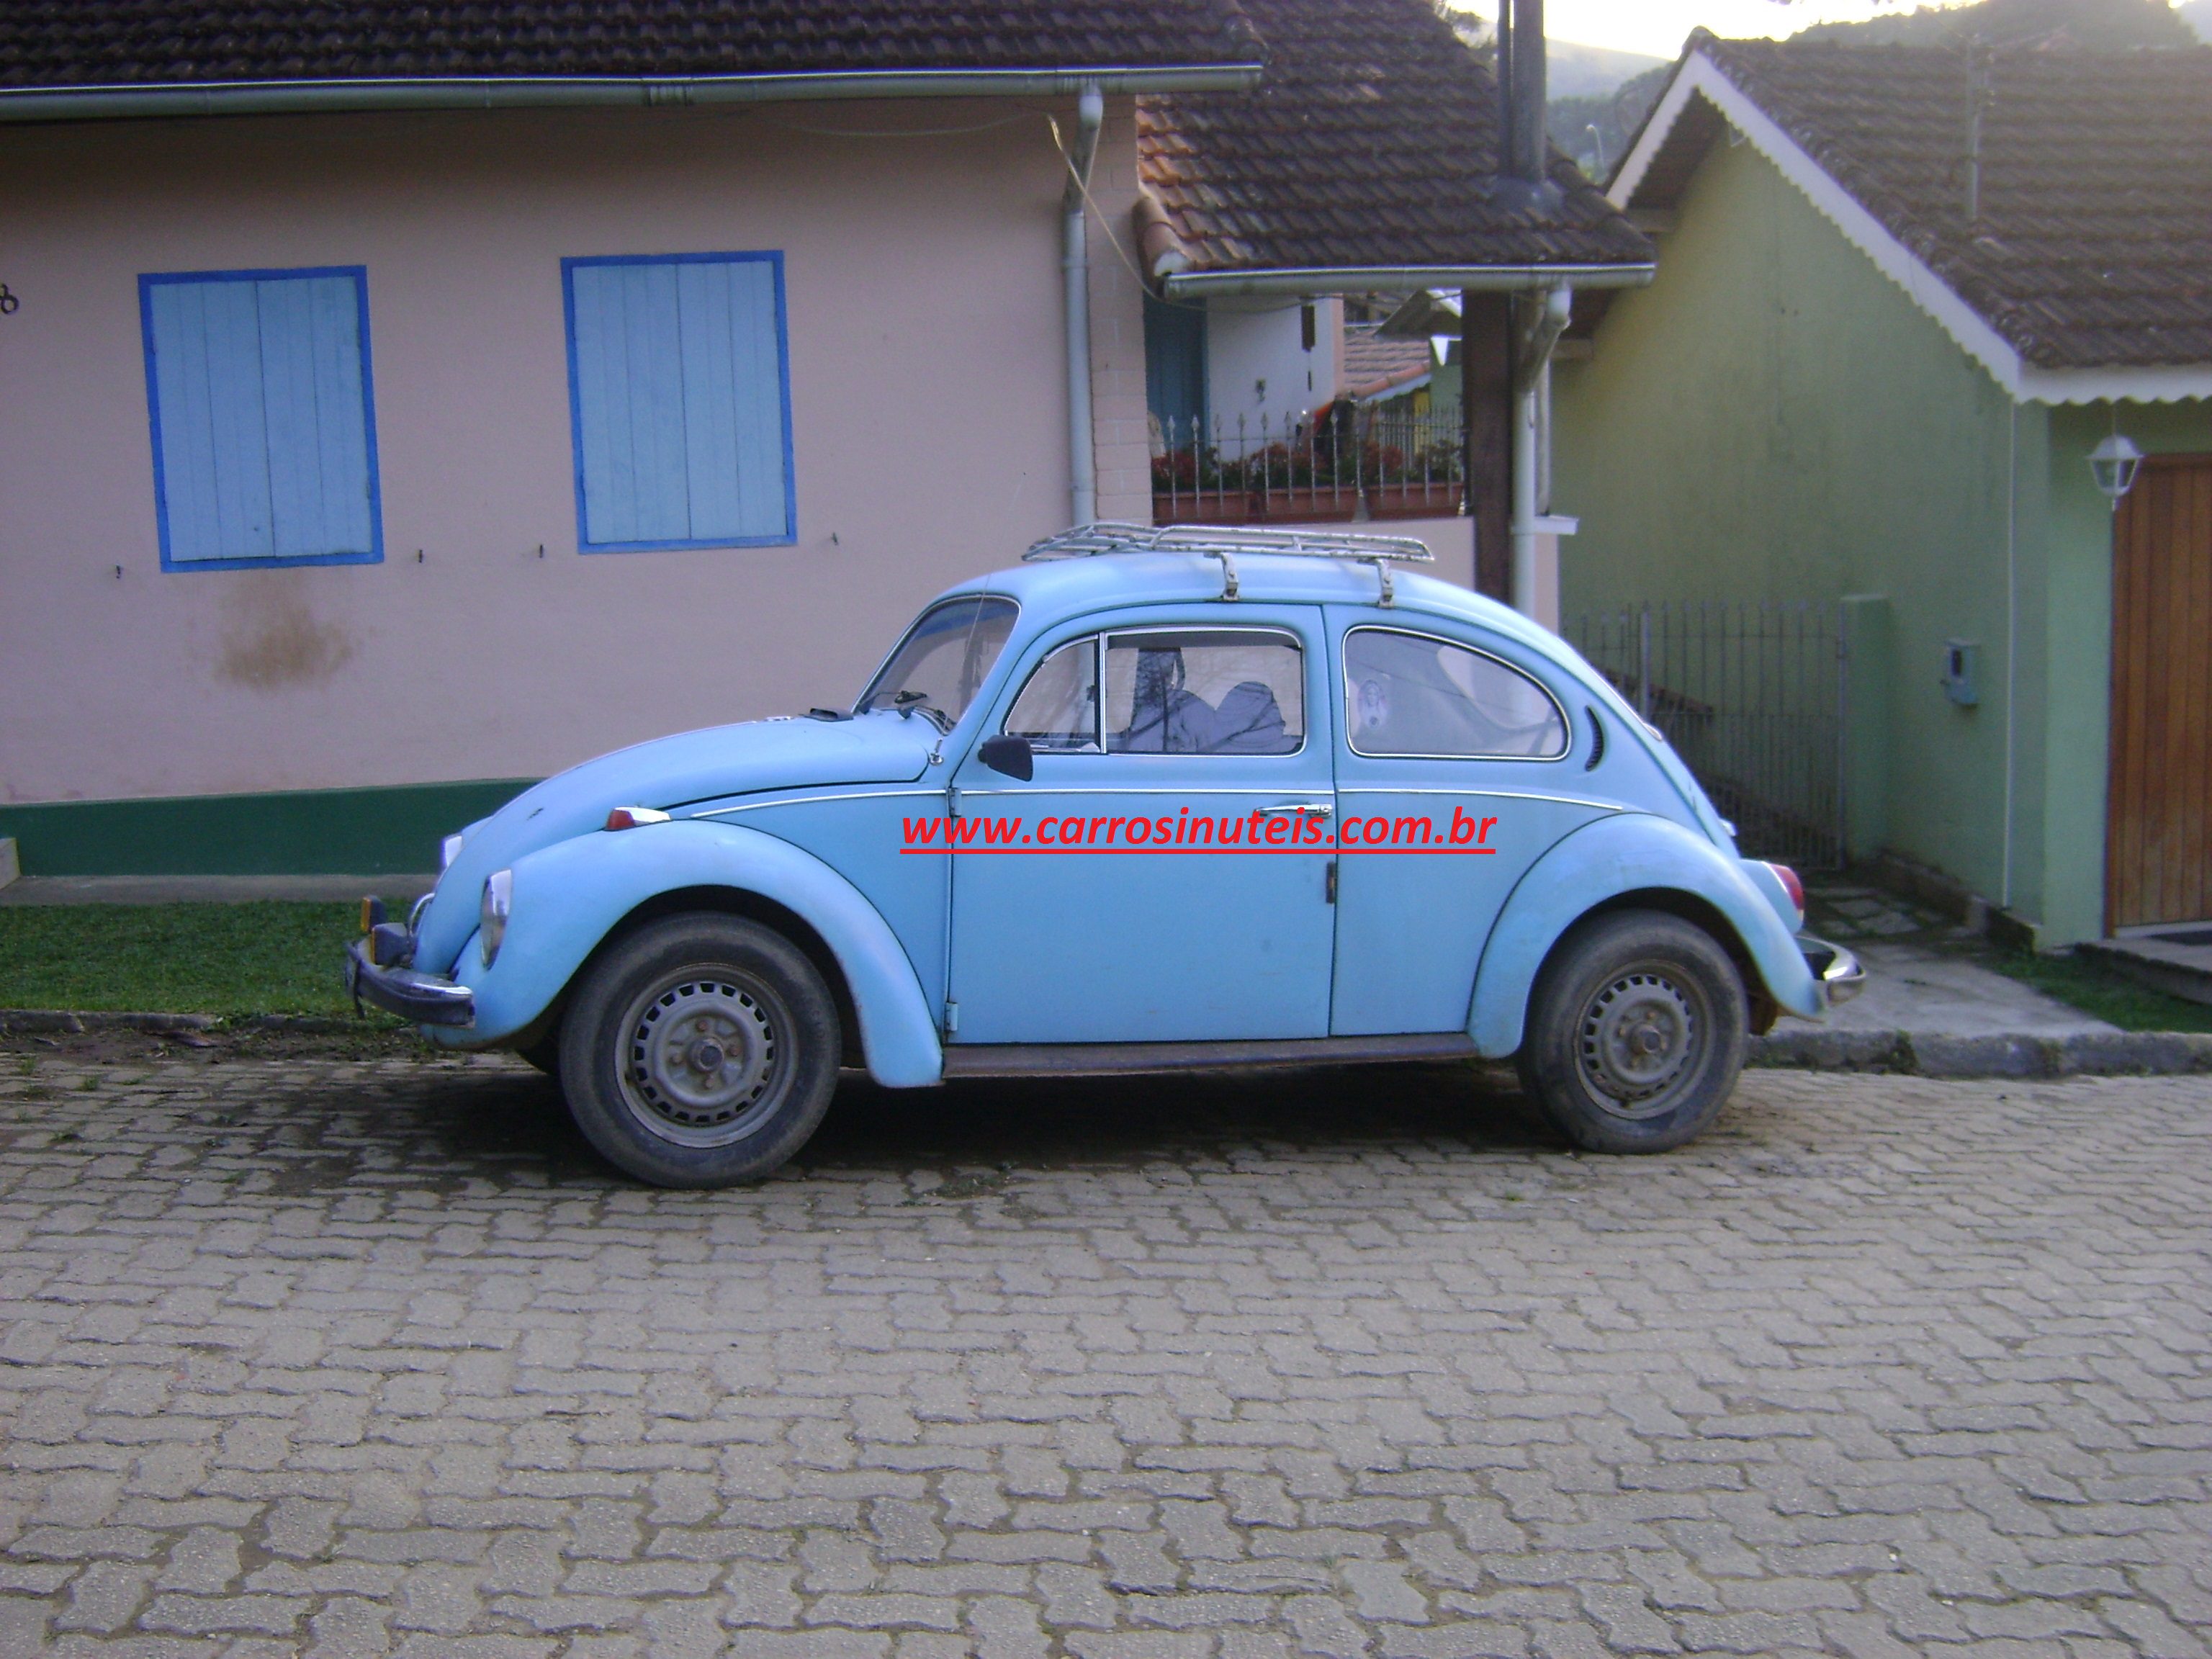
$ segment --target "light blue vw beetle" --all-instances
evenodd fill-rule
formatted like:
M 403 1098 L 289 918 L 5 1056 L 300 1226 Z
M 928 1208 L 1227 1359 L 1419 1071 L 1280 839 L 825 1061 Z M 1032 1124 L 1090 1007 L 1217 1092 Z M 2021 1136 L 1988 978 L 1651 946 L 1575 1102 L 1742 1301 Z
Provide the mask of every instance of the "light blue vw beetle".
M 443 877 L 407 924 L 374 921 L 346 963 L 352 991 L 455 1048 L 510 1048 L 558 1077 L 579 1128 L 615 1164 L 652 1183 L 707 1188 L 762 1177 L 794 1154 L 817 1128 L 845 1063 L 896 1089 L 975 1076 L 1054 1075 L 1300 1062 L 1515 1055 L 1528 1093 L 1576 1144 L 1602 1152 L 1659 1152 L 1698 1133 L 1723 1105 L 1754 1032 L 1786 1011 L 1812 1017 L 1858 988 L 1859 966 L 1841 949 L 1802 936 L 1802 893 L 1790 872 L 1737 856 L 1729 829 L 1662 739 L 1571 647 L 1512 611 L 1393 564 L 1430 558 L 1420 542 L 1377 536 L 1092 525 L 1039 543 L 1020 567 L 959 585 L 924 610 L 853 708 L 690 732 L 607 755 L 549 780 L 446 842 Z

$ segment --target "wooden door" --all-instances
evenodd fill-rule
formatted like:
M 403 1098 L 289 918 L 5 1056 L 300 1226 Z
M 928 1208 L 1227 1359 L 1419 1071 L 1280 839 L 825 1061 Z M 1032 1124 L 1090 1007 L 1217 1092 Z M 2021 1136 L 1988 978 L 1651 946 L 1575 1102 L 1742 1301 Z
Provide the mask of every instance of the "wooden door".
M 2212 456 L 2157 456 L 2145 461 L 2116 519 L 2114 532 L 2114 623 L 2107 837 L 2106 928 L 2212 919 Z

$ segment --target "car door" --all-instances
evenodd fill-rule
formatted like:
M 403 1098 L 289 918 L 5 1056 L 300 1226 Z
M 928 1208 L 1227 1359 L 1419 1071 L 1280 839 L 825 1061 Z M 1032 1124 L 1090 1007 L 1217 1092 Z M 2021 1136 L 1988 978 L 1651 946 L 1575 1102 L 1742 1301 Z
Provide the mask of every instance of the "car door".
M 1333 943 L 1327 823 L 1334 805 L 1331 721 L 1318 606 L 1158 607 L 1060 629 L 1035 646 L 982 732 L 1027 738 L 1034 775 L 1024 781 L 988 769 L 971 752 L 953 778 L 959 846 L 952 853 L 949 1038 L 962 1044 L 1153 1042 L 1319 1037 L 1328 1034 Z
M 1523 872 L 1564 835 L 1618 808 L 1577 787 L 1592 732 L 1579 731 L 1536 660 L 1469 624 L 1358 607 L 1329 607 L 1341 701 L 1336 753 L 1340 864 L 1331 1034 L 1338 1036 L 1444 1032 L 1467 1027 L 1475 971 L 1498 912 Z

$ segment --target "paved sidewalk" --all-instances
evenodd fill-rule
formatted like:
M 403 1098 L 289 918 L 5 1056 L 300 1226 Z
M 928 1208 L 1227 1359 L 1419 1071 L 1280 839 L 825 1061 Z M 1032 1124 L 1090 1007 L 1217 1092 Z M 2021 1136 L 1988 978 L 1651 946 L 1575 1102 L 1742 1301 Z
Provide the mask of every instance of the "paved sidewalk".
M 1815 878 L 1808 890 L 1808 929 L 1851 949 L 1868 967 L 1868 984 L 1861 994 L 1818 1023 L 1786 1017 L 1780 1029 L 1800 1029 L 1816 1024 L 1846 1031 L 1901 1031 L 1916 1036 L 2061 1037 L 2117 1032 L 2118 1029 L 1982 963 L 1987 948 L 1973 936 L 1908 901 L 1870 888 Z
M 2212 1628 L 2212 1085 L 2175 1079 L 1973 1084 L 1769 1073 L 1748 1076 L 1715 1134 L 1661 1159 L 1578 1158 L 1447 1067 L 1205 1083 L 951 1088 L 915 1097 L 848 1086 L 803 1168 L 750 1193 L 659 1194 L 613 1178 L 575 1141 L 542 1079 L 501 1064 L 82 1066 L 46 1060 L 0 1075 L 0 1651 L 76 1659 L 1426 1659 L 1699 1653 L 2086 1659 L 2204 1655 Z
M 1849 945 L 1866 965 L 1868 978 L 1865 991 L 1820 1022 L 1786 1020 L 1791 1025 L 1819 1024 L 1853 1031 L 1900 1030 L 1914 1035 L 1969 1036 L 2016 1035 L 2047 1037 L 2112 1033 L 2120 1029 L 2066 1005 L 1966 956 L 1948 954 L 1926 944 L 1899 940 L 1854 941 Z

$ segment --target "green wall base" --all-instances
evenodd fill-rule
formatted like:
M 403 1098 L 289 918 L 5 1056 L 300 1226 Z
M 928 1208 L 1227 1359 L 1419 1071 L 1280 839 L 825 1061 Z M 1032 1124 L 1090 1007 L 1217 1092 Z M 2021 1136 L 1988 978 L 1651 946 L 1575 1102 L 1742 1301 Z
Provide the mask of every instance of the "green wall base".
M 408 786 L 214 796 L 0 805 L 0 836 L 15 839 L 24 877 L 160 874 L 229 875 L 415 873 L 436 871 L 441 836 L 497 810 L 534 780 L 490 780 Z

